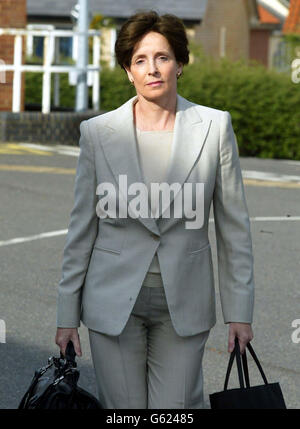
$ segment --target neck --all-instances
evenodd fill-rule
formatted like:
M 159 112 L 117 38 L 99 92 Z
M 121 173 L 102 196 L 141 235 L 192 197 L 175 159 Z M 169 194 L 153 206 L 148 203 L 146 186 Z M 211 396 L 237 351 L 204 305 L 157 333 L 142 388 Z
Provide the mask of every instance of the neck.
M 145 98 L 139 95 L 137 100 L 133 107 L 134 113 L 135 124 L 139 129 L 144 130 L 167 130 L 171 131 L 173 130 L 176 114 L 176 105 L 177 97 L 176 92 L 175 94 L 163 100 L 154 101 L 145 99 Z

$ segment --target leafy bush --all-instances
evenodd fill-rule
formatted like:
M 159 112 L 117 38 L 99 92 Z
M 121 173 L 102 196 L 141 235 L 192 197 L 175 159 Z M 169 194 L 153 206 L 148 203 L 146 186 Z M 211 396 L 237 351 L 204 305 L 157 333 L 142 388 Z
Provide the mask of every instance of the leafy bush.
M 233 126 L 237 139 L 241 156 L 252 156 L 266 158 L 283 158 L 300 160 L 300 84 L 293 83 L 289 74 L 279 73 L 268 69 L 253 61 L 248 65 L 243 61 L 232 62 L 226 59 L 215 61 L 204 56 L 200 48 L 192 46 L 193 63 L 185 67 L 182 76 L 178 82 L 178 93 L 193 102 L 218 109 L 229 111 L 232 117 Z M 103 66 L 100 77 L 100 102 L 101 110 L 109 111 L 116 108 L 135 95 L 135 88 L 129 83 L 126 73 L 119 67 L 112 69 Z M 42 85 L 42 79 L 40 74 L 26 73 L 26 103 L 41 103 Z M 61 106 L 74 108 L 75 102 L 75 87 L 68 86 L 68 74 L 61 75 L 61 91 L 60 96 Z M 91 88 L 89 88 L 89 105 L 91 105 Z M 53 99 L 53 75 L 52 77 L 52 101 Z
M 26 105 L 30 106 L 32 104 L 41 106 L 42 102 L 42 84 L 43 74 L 41 73 L 27 72 L 25 75 L 25 101 Z M 68 73 L 59 73 L 60 85 L 60 106 L 67 109 L 73 110 L 75 105 L 76 90 L 75 86 L 70 86 L 68 79 Z M 54 73 L 51 76 L 51 109 L 54 110 L 53 104 L 54 102 Z
M 249 67 L 243 61 L 231 62 L 225 59 L 219 62 L 215 62 L 205 59 L 188 66 L 185 70 L 183 80 L 179 81 L 178 92 L 184 97 L 196 103 L 231 112 L 233 126 L 238 141 L 240 156 L 255 156 L 265 158 L 279 158 L 300 159 L 300 86 L 292 82 L 290 75 L 283 74 L 268 70 L 263 66 L 255 62 L 250 62 Z
M 129 81 L 127 75 L 125 71 L 119 67 L 114 68 L 113 70 L 103 66 L 101 74 L 100 83 L 101 109 L 109 111 L 118 107 L 130 98 L 137 94 L 134 87 Z

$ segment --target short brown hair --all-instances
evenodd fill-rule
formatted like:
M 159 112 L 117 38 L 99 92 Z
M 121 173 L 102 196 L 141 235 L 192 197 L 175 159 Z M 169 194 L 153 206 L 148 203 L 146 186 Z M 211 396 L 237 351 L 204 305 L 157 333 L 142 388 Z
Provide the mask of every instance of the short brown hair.
M 166 14 L 159 16 L 156 11 L 150 10 L 152 11 L 143 11 L 131 16 L 122 26 L 118 35 L 115 45 L 115 53 L 118 64 L 125 70 L 124 65 L 130 68 L 131 60 L 134 48 L 137 42 L 145 35 L 149 32 L 152 31 L 159 33 L 166 38 L 174 53 L 177 62 L 184 64 L 188 64 L 189 60 L 188 40 L 183 22 L 177 17 L 171 14 Z

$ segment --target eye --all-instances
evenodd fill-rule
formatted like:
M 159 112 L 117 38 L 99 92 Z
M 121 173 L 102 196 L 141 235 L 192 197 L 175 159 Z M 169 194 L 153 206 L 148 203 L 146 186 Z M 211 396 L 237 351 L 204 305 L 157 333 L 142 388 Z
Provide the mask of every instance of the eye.
M 160 56 L 159 58 L 165 61 L 166 60 L 168 60 L 168 57 L 164 56 Z

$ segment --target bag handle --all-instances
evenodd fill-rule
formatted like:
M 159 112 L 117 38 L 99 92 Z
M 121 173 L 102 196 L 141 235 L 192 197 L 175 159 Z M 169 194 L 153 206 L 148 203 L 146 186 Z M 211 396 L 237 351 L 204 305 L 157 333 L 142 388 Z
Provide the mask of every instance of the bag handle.
M 235 347 L 231 354 L 228 365 L 225 380 L 224 387 L 224 391 L 227 390 L 229 378 L 233 363 L 235 357 L 236 358 L 238 374 L 240 386 L 243 390 L 245 387 L 243 375 L 243 371 L 244 370 L 245 381 L 246 383 L 246 387 L 249 388 L 250 386 L 249 374 L 246 353 L 246 348 L 242 354 L 243 370 L 242 369 L 241 361 L 241 357 L 239 343 L 237 336 L 235 339 Z M 247 347 L 257 366 L 263 379 L 265 384 L 268 384 L 268 382 L 260 363 L 250 343 L 247 343 Z
M 244 351 L 244 354 L 242 354 L 242 359 L 243 369 L 246 385 L 247 389 L 248 388 L 250 387 L 250 383 L 248 367 L 247 361 L 246 348 Z
M 256 364 L 259 370 L 265 384 L 267 385 L 268 383 L 266 376 L 258 359 L 250 343 L 248 343 L 247 346 L 248 349 Z M 242 359 L 245 360 L 244 367 L 246 367 L 247 374 L 248 372 L 247 359 L 246 356 L 246 350 L 245 348 L 245 352 L 242 356 Z M 247 386 L 250 387 L 250 386 L 251 385 Z M 249 379 L 249 376 L 248 377 Z
M 227 390 L 229 378 L 233 363 L 235 356 L 236 358 L 237 367 L 238 371 L 238 374 L 240 386 L 241 388 L 245 388 L 244 384 L 243 373 L 241 365 L 240 350 L 238 340 L 239 339 L 235 338 L 235 347 L 233 351 L 231 353 L 227 369 L 224 386 L 224 391 Z
M 70 340 L 67 345 L 66 348 L 65 353 L 65 357 L 60 351 L 60 357 L 61 359 L 65 359 L 68 364 L 70 363 L 71 365 L 76 367 L 77 365 L 75 361 L 75 358 L 76 354 L 74 348 L 73 342 Z

